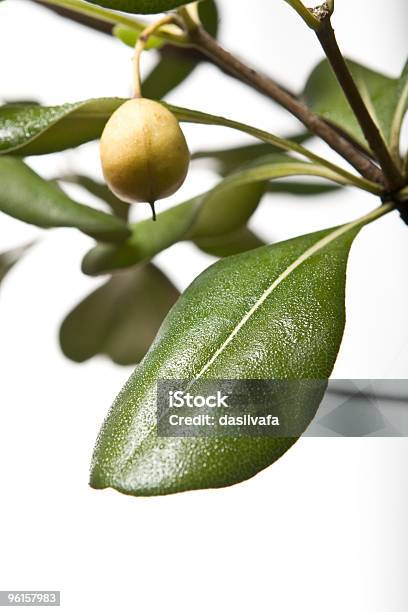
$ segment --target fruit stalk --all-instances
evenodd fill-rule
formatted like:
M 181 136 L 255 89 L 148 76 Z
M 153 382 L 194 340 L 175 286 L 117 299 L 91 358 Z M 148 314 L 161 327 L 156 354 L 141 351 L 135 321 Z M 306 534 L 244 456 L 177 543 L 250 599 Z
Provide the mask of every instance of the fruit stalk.
M 143 52 L 150 37 L 162 27 L 166 25 L 173 24 L 180 25 L 177 16 L 173 15 L 166 15 L 166 16 L 151 24 L 142 31 L 136 43 L 134 58 L 134 88 L 133 97 L 138 98 L 142 97 L 142 90 L 140 66 L 140 61 L 142 53 Z

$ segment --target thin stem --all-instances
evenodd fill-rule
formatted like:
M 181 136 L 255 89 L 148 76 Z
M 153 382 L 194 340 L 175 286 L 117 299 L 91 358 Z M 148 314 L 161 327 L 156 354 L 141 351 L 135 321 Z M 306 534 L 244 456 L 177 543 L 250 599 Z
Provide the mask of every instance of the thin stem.
M 345 159 L 363 176 L 369 180 L 381 184 L 383 183 L 383 176 L 381 170 L 367 157 L 353 146 L 347 139 L 342 136 L 298 99 L 285 90 L 272 79 L 255 71 L 222 47 L 217 41 L 202 28 L 197 26 L 188 30 L 191 43 L 207 56 L 216 64 L 228 73 L 239 78 L 278 103 L 285 108 L 301 121 L 309 130 L 324 140 L 328 145 Z
M 366 225 L 396 209 L 396 204 L 393 202 L 388 202 L 378 207 L 366 215 L 351 223 L 354 225 L 362 224 Z
M 164 26 L 175 23 L 176 19 L 175 15 L 168 15 L 151 24 L 144 29 L 137 40 L 135 48 L 134 61 L 134 92 L 133 96 L 136 98 L 142 97 L 142 87 L 140 69 L 140 61 L 142 52 L 143 52 L 150 37 Z
M 113 25 L 121 25 L 129 28 L 141 33 L 148 26 L 147 22 L 130 18 L 120 13 L 106 9 L 90 3 L 79 0 L 41 0 L 41 3 L 49 5 L 69 9 L 77 13 L 92 17 Z M 182 33 L 178 33 L 171 25 L 160 30 L 160 38 L 177 45 L 184 45 L 188 44 L 187 37 Z
M 337 78 L 358 121 L 366 139 L 370 147 L 377 158 L 380 164 L 387 182 L 387 187 L 391 190 L 397 189 L 404 184 L 404 180 L 390 153 L 386 144 L 378 128 L 370 114 L 358 89 L 345 60 L 338 46 L 334 31 L 332 27 L 330 18 L 322 20 L 321 26 L 316 32 L 317 37 L 326 55 Z

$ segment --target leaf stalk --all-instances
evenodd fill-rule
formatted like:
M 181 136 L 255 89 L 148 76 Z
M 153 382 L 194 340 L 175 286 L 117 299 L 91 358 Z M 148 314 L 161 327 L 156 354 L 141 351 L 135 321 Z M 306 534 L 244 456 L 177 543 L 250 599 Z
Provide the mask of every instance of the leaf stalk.
M 177 19 L 175 15 L 167 15 L 146 27 L 141 33 L 136 43 L 133 63 L 134 69 L 134 90 L 133 97 L 138 98 L 142 97 L 142 89 L 140 65 L 141 56 L 151 36 L 157 32 L 164 26 L 177 23 Z

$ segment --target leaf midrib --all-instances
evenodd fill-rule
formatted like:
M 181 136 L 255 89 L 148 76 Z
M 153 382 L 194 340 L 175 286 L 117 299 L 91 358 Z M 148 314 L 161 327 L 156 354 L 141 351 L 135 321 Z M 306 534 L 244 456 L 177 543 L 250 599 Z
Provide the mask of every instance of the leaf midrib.
M 224 342 L 206 363 L 195 377 L 195 380 L 200 379 L 208 370 L 229 345 L 239 332 L 282 282 L 287 279 L 290 275 L 294 271 L 311 257 L 323 249 L 336 239 L 355 228 L 360 224 L 359 220 L 338 228 L 318 241 L 311 247 L 310 247 L 287 267 L 263 293 L 247 313 L 242 318 L 232 331 Z

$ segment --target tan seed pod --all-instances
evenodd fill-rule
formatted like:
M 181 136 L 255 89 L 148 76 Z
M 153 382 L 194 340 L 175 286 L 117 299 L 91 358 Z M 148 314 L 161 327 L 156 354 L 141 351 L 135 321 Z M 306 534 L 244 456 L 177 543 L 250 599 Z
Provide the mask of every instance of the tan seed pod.
M 184 181 L 189 167 L 190 155 L 184 135 L 175 116 L 160 103 L 144 98 L 135 98 L 126 102 L 115 111 L 107 123 L 101 137 L 100 150 L 103 173 L 107 184 L 113 193 L 127 203 L 148 202 L 153 206 L 155 201 L 169 196 L 176 192 Z

